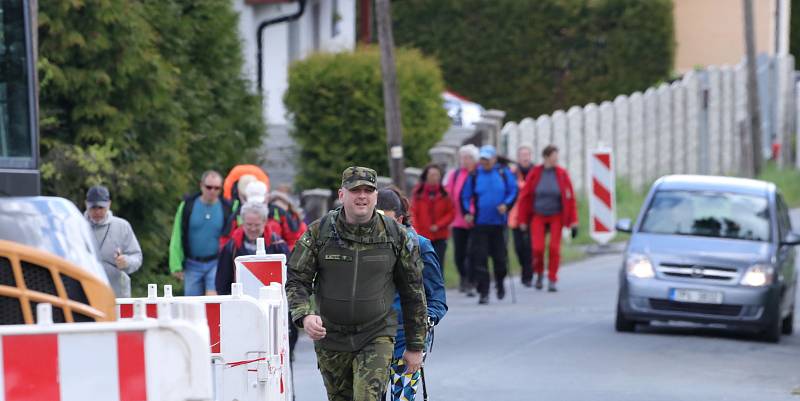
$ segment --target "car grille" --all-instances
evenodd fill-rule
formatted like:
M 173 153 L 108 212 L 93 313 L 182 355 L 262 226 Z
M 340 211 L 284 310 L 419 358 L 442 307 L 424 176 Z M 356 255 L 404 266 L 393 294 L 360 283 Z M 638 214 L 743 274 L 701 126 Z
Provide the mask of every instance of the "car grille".
M 737 268 L 717 267 L 696 265 L 661 263 L 658 268 L 659 273 L 668 277 L 675 277 L 693 279 L 697 279 L 712 280 L 720 282 L 730 282 L 735 281 L 739 275 Z
M 743 308 L 743 305 L 726 305 L 680 302 L 658 299 L 650 299 L 650 305 L 652 309 L 662 311 L 678 312 L 700 314 L 707 315 L 730 316 L 739 316 Z

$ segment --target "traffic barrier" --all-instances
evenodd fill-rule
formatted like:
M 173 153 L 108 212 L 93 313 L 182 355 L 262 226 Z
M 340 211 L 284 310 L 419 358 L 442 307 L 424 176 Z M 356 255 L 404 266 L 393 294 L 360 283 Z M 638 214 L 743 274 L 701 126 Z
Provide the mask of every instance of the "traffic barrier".
M 232 295 L 220 296 L 172 297 L 171 286 L 164 286 L 164 297 L 157 297 L 157 288 L 154 284 L 148 285 L 148 298 L 117 298 L 120 318 L 126 318 L 132 315 L 132 305 L 136 302 L 145 302 L 147 315 L 158 317 L 162 309 L 188 304 L 197 305 L 206 311 L 209 336 L 208 346 L 213 374 L 215 400 L 264 401 L 288 401 L 292 399 L 291 393 L 281 381 L 284 365 L 288 365 L 288 359 L 281 356 L 279 342 L 282 316 L 282 287 L 277 283 L 260 289 L 258 299 L 243 294 L 241 284 L 235 282 L 232 286 Z
M 613 158 L 611 148 L 600 148 L 590 152 L 588 166 L 588 173 L 591 180 L 589 189 L 590 237 L 603 246 L 613 239 L 616 233 L 615 224 L 616 217 L 615 186 L 615 176 L 613 166 Z
M 235 258 L 235 282 L 241 283 L 244 294 L 257 297 L 261 288 L 277 283 L 283 289 L 286 283 L 287 275 L 286 257 L 282 254 L 266 254 L 263 238 L 257 238 L 256 255 L 246 255 Z M 277 337 L 279 353 L 283 361 L 287 361 L 283 365 L 281 383 L 287 388 L 289 393 L 293 393 L 293 384 L 290 360 L 289 324 L 291 324 L 289 317 L 288 301 L 285 291 L 281 290 L 282 299 L 280 315 L 281 319 L 277 319 L 280 329 Z
M 158 320 L 145 318 L 144 304 L 134 305 L 134 319 L 114 322 L 71 324 L 53 324 L 51 304 L 38 304 L 37 309 L 38 324 L 0 326 L 0 358 L 2 362 L 0 377 L 0 401 L 58 400 L 63 401 L 105 400 L 112 401 L 169 401 L 212 400 L 211 373 L 208 367 L 208 334 L 204 331 L 205 321 L 202 310 L 193 305 L 184 305 L 179 312 L 185 319 L 173 319 L 169 309 L 162 310 Z

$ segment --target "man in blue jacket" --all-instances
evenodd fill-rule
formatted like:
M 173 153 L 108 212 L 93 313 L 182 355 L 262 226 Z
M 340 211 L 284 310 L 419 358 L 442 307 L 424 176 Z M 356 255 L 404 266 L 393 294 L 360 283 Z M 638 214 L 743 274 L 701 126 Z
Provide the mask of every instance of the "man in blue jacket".
M 379 191 L 376 208 L 384 213 L 388 217 L 394 218 L 397 222 L 406 226 L 410 235 L 415 237 L 413 242 L 418 244 L 423 261 L 423 282 L 427 304 L 429 329 L 438 324 L 447 312 L 445 285 L 439 260 L 430 240 L 418 234 L 413 230 L 408 214 L 408 202 L 395 188 L 386 188 Z M 398 313 L 398 319 L 399 323 L 390 375 L 390 388 L 393 401 L 414 401 L 422 378 L 419 370 L 413 374 L 404 374 L 405 370 L 402 357 L 405 350 L 405 336 L 399 294 L 394 299 L 394 308 Z M 428 333 L 425 350 L 429 350 L 433 336 Z
M 488 304 L 490 281 L 487 259 L 491 256 L 494 268 L 494 274 L 498 300 L 505 297 L 504 279 L 507 273 L 507 256 L 506 237 L 507 215 L 516 200 L 518 190 L 515 176 L 507 166 L 497 162 L 497 156 L 495 148 L 489 144 L 480 148 L 480 165 L 465 182 L 461 196 L 461 205 L 465 220 L 474 225 L 469 241 L 470 263 L 480 296 L 478 304 Z M 474 214 L 470 214 L 471 206 L 474 206 Z

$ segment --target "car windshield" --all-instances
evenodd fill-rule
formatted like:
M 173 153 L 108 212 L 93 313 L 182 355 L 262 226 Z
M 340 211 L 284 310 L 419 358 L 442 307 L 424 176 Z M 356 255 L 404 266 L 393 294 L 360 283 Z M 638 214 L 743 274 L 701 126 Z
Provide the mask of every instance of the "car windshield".
M 640 231 L 648 233 L 699 236 L 737 239 L 768 242 L 771 236 L 768 200 L 764 197 L 720 192 L 678 191 L 659 191 L 655 195 L 645 215 Z

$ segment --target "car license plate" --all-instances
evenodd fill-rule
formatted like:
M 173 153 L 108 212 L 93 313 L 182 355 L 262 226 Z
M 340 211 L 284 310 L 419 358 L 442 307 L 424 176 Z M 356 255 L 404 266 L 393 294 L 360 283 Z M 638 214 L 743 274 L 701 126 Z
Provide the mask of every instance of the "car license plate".
M 669 298 L 673 301 L 697 303 L 714 304 L 722 304 L 723 300 L 723 293 L 719 292 L 698 290 L 680 289 L 671 289 Z

